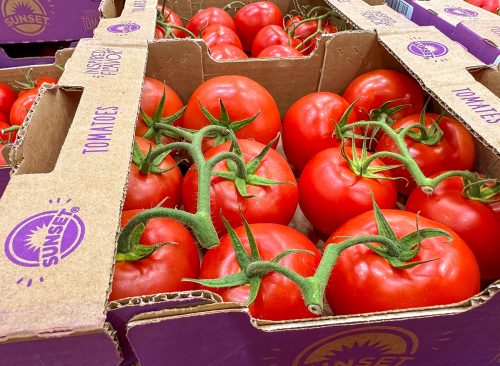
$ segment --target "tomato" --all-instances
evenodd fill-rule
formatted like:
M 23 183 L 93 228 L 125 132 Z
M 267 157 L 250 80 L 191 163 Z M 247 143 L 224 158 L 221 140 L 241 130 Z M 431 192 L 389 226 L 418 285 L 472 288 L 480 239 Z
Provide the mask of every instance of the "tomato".
M 475 150 L 473 137 L 465 127 L 458 121 L 449 117 L 442 117 L 439 123 L 439 126 L 443 132 L 443 136 L 439 142 L 433 145 L 426 144 L 416 141 L 410 137 L 406 137 L 405 141 L 411 156 L 417 163 L 425 176 L 429 176 L 438 172 L 448 170 L 469 170 L 473 168 L 475 157 Z M 407 196 L 416 186 L 408 171 L 403 167 L 399 167 L 391 170 L 392 176 L 406 178 L 397 180 L 399 192 Z M 388 151 L 398 153 L 399 150 L 393 140 L 388 137 L 388 135 L 384 135 L 379 142 L 376 151 Z M 420 120 L 420 114 L 414 114 L 396 121 L 392 128 L 396 130 L 414 124 L 418 124 Z M 439 115 L 431 113 L 425 113 L 425 125 L 428 127 L 432 126 L 433 122 L 438 120 Z M 393 159 L 383 158 L 384 163 L 388 165 L 397 164 L 401 164 Z
M 194 239 L 187 229 L 177 221 L 164 218 L 155 218 L 148 222 L 140 240 L 141 245 L 153 245 L 167 242 L 167 244 L 161 247 L 147 257 L 134 262 L 116 262 L 114 271 L 111 294 L 109 296 L 109 301 L 117 300 L 130 297 L 169 292 L 184 291 L 195 289 L 197 285 L 181 280 L 185 278 L 197 278 L 199 273 L 200 261 L 197 247 Z M 122 212 L 121 226 L 124 227 L 141 210 L 132 210 Z
M 282 27 L 275 25 L 268 25 L 261 29 L 256 35 L 253 42 L 252 49 L 252 56 L 257 57 L 262 51 L 270 46 L 275 45 L 297 46 L 300 42 L 299 40 L 291 38 L 285 31 Z
M 247 194 L 253 197 L 245 198 L 239 194 L 234 182 L 214 175 L 211 179 L 210 199 L 211 205 L 212 220 L 218 233 L 225 233 L 226 229 L 220 217 L 221 212 L 233 228 L 242 224 L 240 210 L 249 223 L 276 223 L 286 225 L 290 222 L 296 210 L 298 202 L 298 189 L 294 175 L 284 158 L 276 150 L 270 149 L 253 175 L 271 180 L 290 183 L 270 186 L 262 186 L 247 184 Z M 191 166 L 185 177 L 183 187 L 183 202 L 185 211 L 196 212 L 197 206 L 198 176 L 195 166 Z M 265 145 L 255 141 L 239 139 L 238 141 L 244 158 L 247 163 L 254 158 L 264 149 Z M 221 152 L 229 150 L 231 143 L 228 141 L 209 150 L 205 155 L 206 160 Z M 227 162 L 221 162 L 214 167 L 214 172 L 228 171 Z
M 257 57 L 260 58 L 282 58 L 299 57 L 303 56 L 301 52 L 291 46 L 283 45 L 274 45 L 266 48 L 259 53 Z
M 4 115 L 8 116 L 13 105 L 17 98 L 17 96 L 15 92 L 10 87 L 10 86 L 4 83 L 0 83 L 0 113 L 4 114 Z
M 219 61 L 224 60 L 230 60 L 247 59 L 248 57 L 241 49 L 235 46 L 226 44 L 220 44 L 210 48 L 211 57 L 215 60 Z
M 166 34 L 166 33 L 165 29 L 161 26 L 160 25 L 156 25 L 155 30 L 154 38 L 155 40 L 164 39 Z
M 357 100 L 355 109 L 358 113 L 358 118 L 365 120 L 369 120 L 369 114 L 372 110 L 380 108 L 386 102 L 393 101 L 388 107 L 393 107 L 408 104 L 410 105 L 392 115 L 392 119 L 396 120 L 405 116 L 416 113 L 420 113 L 423 108 L 423 92 L 418 82 L 409 76 L 397 71 L 384 69 L 377 69 L 361 75 L 354 79 L 348 86 L 343 95 L 343 96 L 350 104 Z
M 224 44 L 229 44 L 237 47 L 241 49 L 242 47 L 241 42 L 236 33 L 232 30 L 226 26 L 219 24 L 215 24 L 207 27 L 202 31 L 201 37 L 206 43 L 211 50 L 213 46 Z
M 27 83 L 25 84 L 20 83 L 21 87 L 21 88 L 18 93 L 18 98 L 19 98 L 25 94 L 32 92 L 34 90 L 39 90 L 44 83 L 52 84 L 56 84 L 58 83 L 58 79 L 53 77 L 47 76 L 42 76 L 38 78 L 34 81 L 31 80 L 30 74 L 29 72 L 26 78 L 27 78 Z
M 233 20 L 229 14 L 221 8 L 210 7 L 203 10 L 201 10 L 191 18 L 187 25 L 187 29 L 196 35 L 199 35 L 201 31 L 207 27 L 214 24 L 221 24 L 226 26 L 232 30 L 236 32 L 235 24 Z
M 303 23 L 298 26 L 299 22 L 303 21 L 303 16 L 293 16 L 285 22 L 285 27 L 287 31 L 292 32 L 294 37 L 299 39 L 303 41 L 315 33 L 318 29 L 318 21 L 310 21 Z
M 315 50 L 317 42 L 321 36 L 321 34 L 315 37 L 309 42 L 306 44 L 302 51 L 303 53 L 307 55 L 311 54 Z M 329 23 L 328 23 L 322 27 L 322 34 L 332 34 L 337 32 L 337 28 Z
M 242 42 L 244 51 L 252 52 L 252 45 L 255 37 L 261 29 L 268 25 L 276 25 L 281 26 L 283 23 L 283 16 L 279 8 L 273 3 L 269 1 L 261 1 L 248 4 L 244 6 L 235 14 L 234 19 L 237 34 L 238 34 Z
M 350 168 L 346 159 L 342 156 L 340 147 L 334 147 L 323 150 L 314 156 L 306 165 L 299 179 L 299 198 L 300 206 L 304 214 L 314 227 L 328 236 L 337 228 L 348 220 L 372 208 L 371 194 L 380 208 L 395 208 L 397 197 L 396 185 L 393 180 L 362 177 L 355 174 Z M 384 165 L 378 158 L 369 166 L 380 166 Z M 345 147 L 346 155 L 352 158 L 353 153 L 351 148 Z M 387 170 L 378 174 L 385 177 L 391 176 Z M 357 148 L 357 155 L 361 157 L 361 151 Z
M 465 1 L 475 6 L 479 7 L 496 14 L 500 11 L 500 0 L 467 0 Z
M 162 97 L 164 91 L 165 93 L 165 103 L 163 109 L 162 117 L 167 117 L 171 116 L 183 108 L 183 104 L 181 100 L 174 90 L 160 81 L 146 76 L 143 83 L 140 103 L 140 107 L 147 116 L 152 117 L 157 109 Z M 147 133 L 149 128 L 143 120 L 143 118 L 139 115 L 138 121 L 136 127 L 136 135 L 142 137 Z M 182 124 L 182 115 L 178 120 L 173 123 L 173 125 L 178 126 Z M 154 135 L 149 139 L 154 142 L 155 140 Z
M 251 123 L 236 131 L 236 137 L 243 139 L 254 139 L 259 142 L 266 144 L 273 140 L 279 133 L 281 126 L 280 114 L 274 99 L 266 89 L 256 82 L 246 77 L 235 75 L 214 77 L 205 82 L 196 89 L 189 100 L 184 116 L 183 128 L 198 130 L 210 124 L 200 108 L 200 103 L 216 118 L 220 118 L 220 105 L 219 98 L 223 102 L 228 113 L 230 120 L 234 122 L 257 116 Z
M 163 19 L 159 19 L 163 22 L 168 24 L 172 24 L 177 26 L 184 27 L 184 24 L 182 20 L 174 11 L 169 8 L 165 7 L 163 13 Z M 172 33 L 174 37 L 172 38 L 183 38 L 187 37 L 187 34 L 183 31 L 179 29 L 174 28 L 170 28 L 171 32 Z M 161 12 L 162 8 L 162 5 L 159 5 L 157 9 Z M 165 37 L 161 37 L 159 38 L 163 38 Z M 155 39 L 157 39 L 156 36 Z
M 10 121 L 11 125 L 22 125 L 28 113 L 36 99 L 38 95 L 39 89 L 35 88 L 25 93 L 15 101 L 10 112 Z
M 171 156 L 167 155 L 158 167 L 161 169 L 171 169 L 163 173 L 153 173 L 143 174 L 138 166 L 133 161 L 131 164 L 128 184 L 126 196 L 123 208 L 124 210 L 141 209 L 146 209 L 155 207 L 163 200 L 167 198 L 161 206 L 173 208 L 179 206 L 181 202 L 182 192 L 182 175 L 174 160 Z M 155 144 L 143 138 L 136 136 L 135 141 L 143 154 L 147 153 L 150 146 L 154 148 Z
M 306 95 L 293 104 L 284 116 L 282 130 L 282 140 L 283 148 L 289 162 L 298 172 L 302 171 L 306 164 L 316 153 L 327 148 L 340 145 L 340 141 L 333 135 L 336 123 L 340 120 L 345 112 L 349 108 L 349 103 L 339 95 L 327 92 L 317 92 Z M 352 111 L 347 122 L 353 122 L 357 120 L 356 112 Z
M 349 248 L 341 253 L 332 271 L 326 291 L 326 298 L 334 314 L 352 314 L 448 304 L 462 301 L 476 294 L 480 289 L 478 265 L 472 253 L 465 242 L 449 228 L 437 222 L 418 216 L 418 229 L 439 228 L 451 234 L 452 240 L 444 236 L 439 236 L 422 240 L 420 252 L 410 262 L 434 260 L 408 269 L 398 269 L 393 267 L 383 258 L 364 245 L 357 245 Z M 327 243 L 339 243 L 347 237 L 357 237 L 367 235 L 378 235 L 378 230 L 373 211 L 368 211 L 348 221 L 332 234 Z M 396 210 L 381 210 L 398 239 L 416 230 L 417 216 L 413 213 Z
M 314 244 L 307 239 L 304 235 L 289 227 L 280 224 L 249 224 L 262 260 L 271 260 L 284 251 L 290 249 L 300 249 L 310 251 L 315 255 L 304 253 L 294 253 L 280 260 L 279 264 L 294 271 L 303 276 L 313 276 L 320 259 L 320 255 Z M 259 319 L 278 320 L 308 318 L 315 317 L 308 310 L 304 303 L 299 287 L 293 282 L 284 276 L 275 272 L 271 272 L 263 277 L 257 297 L 249 309 L 252 316 Z M 222 238 L 220 245 L 206 252 L 201 266 L 200 279 L 218 278 L 239 272 L 240 268 L 228 235 Z M 228 288 L 209 288 L 209 290 L 220 294 L 224 300 L 246 304 L 250 292 L 248 286 L 240 286 Z M 249 254 L 250 248 L 244 226 L 240 226 L 234 230 Z
M 0 142 L 11 142 L 15 141 L 17 133 L 15 130 L 13 133 L 12 131 L 12 141 L 9 140 L 10 134 L 11 133 L 1 133 L 0 136 L 1 141 Z M 0 130 L 2 130 L 11 127 L 8 123 L 8 120 L 6 116 L 1 113 L 0 114 Z
M 441 223 L 451 228 L 466 242 L 473 252 L 478 262 L 483 280 L 495 280 L 500 278 L 500 211 L 492 204 L 483 203 L 477 200 L 467 198 L 462 193 L 464 187 L 463 180 L 458 177 L 451 177 L 438 184 L 431 195 L 426 194 L 418 188 L 411 193 L 406 204 L 406 210 L 414 212 L 418 212 L 423 216 Z

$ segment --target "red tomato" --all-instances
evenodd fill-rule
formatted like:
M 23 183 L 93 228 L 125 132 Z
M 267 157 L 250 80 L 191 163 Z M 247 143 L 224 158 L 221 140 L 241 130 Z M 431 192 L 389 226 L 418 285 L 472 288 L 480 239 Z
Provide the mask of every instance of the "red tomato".
M 493 13 L 498 13 L 500 10 L 500 0 L 467 0 L 465 1 L 473 5 L 484 9 Z
M 279 8 L 273 3 L 269 1 L 260 1 L 248 4 L 244 6 L 235 14 L 234 19 L 237 34 L 238 34 L 243 45 L 243 49 L 248 52 L 252 51 L 252 44 L 257 33 L 263 28 L 268 25 L 277 25 L 281 26 L 283 23 L 283 16 Z
M 284 151 L 290 164 L 299 172 L 304 168 L 306 164 L 316 153 L 327 148 L 340 145 L 340 141 L 336 137 L 332 136 L 334 131 L 335 126 L 349 106 L 349 103 L 339 95 L 327 92 L 317 92 L 306 95 L 293 104 L 284 116 L 282 130 L 282 142 Z M 356 112 L 352 111 L 347 122 L 353 122 L 357 120 Z
M 474 253 L 481 271 L 481 279 L 486 280 L 495 280 L 500 278 L 500 210 L 496 209 L 491 205 L 465 197 L 462 193 L 464 187 L 462 178 L 457 177 L 451 177 L 439 183 L 431 195 L 427 195 L 421 190 L 417 188 L 410 194 L 406 206 L 407 211 L 418 212 L 423 216 L 441 223 L 453 229 L 468 245 Z
M 0 139 L 3 141 L 0 141 L 1 142 L 11 142 L 15 141 L 17 133 L 15 130 L 13 133 L 12 131 L 12 141 L 9 140 L 10 134 L 11 133 L 4 133 L 0 134 Z M 0 114 L 0 130 L 2 130 L 11 127 L 8 123 L 8 120 L 6 116 L 1 113 Z
M 156 25 L 155 30 L 154 38 L 155 40 L 164 39 L 166 34 L 166 33 L 165 29 L 161 26 L 160 25 Z
M 182 175 L 173 158 L 168 154 L 158 167 L 162 169 L 171 169 L 163 173 L 153 173 L 143 174 L 134 162 L 131 163 L 127 192 L 123 208 L 124 210 L 143 209 L 153 208 L 166 198 L 162 206 L 173 208 L 181 205 Z M 136 135 L 135 140 L 143 154 L 147 153 L 151 144 L 151 148 L 155 147 L 154 143 Z
M 39 89 L 35 88 L 25 93 L 15 101 L 10 112 L 10 121 L 11 125 L 21 125 L 23 122 L 36 99 L 38 95 Z
M 396 208 L 397 195 L 396 186 L 392 180 L 360 177 L 351 170 L 346 159 L 342 156 L 340 147 L 334 147 L 322 151 L 315 155 L 306 165 L 299 179 L 299 198 L 300 206 L 304 214 L 314 227 L 323 233 L 329 235 L 341 225 L 350 219 L 372 208 L 371 193 L 380 208 Z M 377 158 L 370 166 L 381 166 L 385 165 Z M 345 149 L 347 155 L 352 159 L 353 153 L 351 148 L 347 147 Z M 385 177 L 391 177 L 389 171 L 384 171 L 379 174 Z M 362 156 L 359 148 L 357 149 L 358 156 Z
M 303 276 L 313 276 L 320 259 L 320 255 L 314 244 L 298 231 L 286 226 L 274 224 L 251 224 L 250 227 L 256 242 L 262 260 L 271 260 L 284 251 L 290 249 L 300 249 L 310 251 L 315 255 L 304 253 L 295 253 L 287 256 L 281 260 L 279 264 L 294 271 Z M 308 318 L 315 317 L 305 306 L 299 287 L 293 282 L 284 276 L 275 272 L 271 272 L 263 277 L 257 297 L 249 309 L 252 316 L 259 319 L 280 320 Z M 203 260 L 200 273 L 200 279 L 218 278 L 239 272 L 240 268 L 228 235 L 225 235 L 218 246 L 208 251 Z M 246 304 L 249 294 L 249 286 L 228 288 L 209 288 L 209 290 L 220 294 L 224 300 Z M 240 226 L 234 230 L 247 251 L 250 255 L 250 248 L 244 226 Z
M 201 37 L 206 43 L 211 50 L 213 46 L 224 44 L 229 44 L 237 47 L 241 49 L 242 47 L 241 42 L 236 33 L 228 27 L 221 24 L 216 24 L 206 27 L 202 32 Z
M 299 40 L 291 38 L 284 30 L 281 26 L 273 25 L 268 25 L 261 29 L 256 35 L 253 42 L 252 49 L 252 56 L 257 57 L 265 49 L 273 45 L 297 46 L 300 42 Z
M 17 98 L 17 96 L 15 92 L 10 88 L 10 86 L 4 83 L 0 83 L 0 113 L 4 114 L 4 115 L 8 116 L 13 105 Z
M 418 82 L 411 77 L 394 70 L 378 69 L 361 75 L 354 79 L 348 86 L 344 93 L 343 97 L 351 104 L 357 100 L 355 109 L 358 113 L 358 118 L 365 120 L 369 120 L 369 114 L 372 110 L 377 109 L 387 102 L 392 101 L 396 101 L 389 104 L 389 107 L 393 107 L 408 104 L 410 105 L 391 116 L 395 120 L 411 114 L 418 113 L 423 109 L 423 92 Z
M 235 75 L 229 75 L 212 78 L 200 85 L 191 96 L 184 114 L 183 128 L 198 130 L 209 124 L 200 107 L 200 102 L 215 118 L 220 118 L 220 105 L 219 98 L 223 102 L 232 122 L 239 121 L 250 118 L 258 114 L 257 118 L 249 124 L 236 132 L 237 137 L 243 139 L 253 139 L 264 144 L 268 143 L 278 135 L 281 125 L 279 110 L 272 96 L 266 89 L 256 82 L 246 77 Z
M 291 46 L 283 45 L 274 45 L 266 48 L 259 53 L 257 57 L 260 58 L 282 58 L 299 57 L 303 56 L 301 52 Z
M 247 193 L 254 197 L 244 198 L 239 194 L 233 181 L 215 176 L 211 177 L 211 186 L 210 195 L 212 220 L 218 233 L 227 233 L 220 217 L 221 211 L 232 227 L 240 226 L 242 223 L 240 209 L 249 223 L 276 223 L 286 225 L 290 222 L 296 210 L 298 202 L 298 189 L 294 175 L 284 158 L 276 150 L 270 149 L 253 175 L 281 182 L 288 182 L 292 184 L 279 184 L 271 186 L 260 186 L 247 184 Z M 195 166 L 191 166 L 184 179 L 183 192 L 183 202 L 185 211 L 196 212 L 197 206 L 198 176 Z M 264 149 L 265 145 L 252 140 L 242 140 L 238 140 L 244 158 L 247 163 L 256 156 Z M 209 150 L 205 155 L 206 160 L 221 152 L 229 150 L 231 143 L 228 141 Z M 228 170 L 226 161 L 215 165 L 214 172 L 224 171 Z
M 174 11 L 169 8 L 165 7 L 164 9 L 163 16 L 164 19 L 162 19 L 163 22 L 168 24 L 172 24 L 177 26 L 184 27 L 184 24 L 182 20 Z M 175 38 L 184 38 L 188 35 L 183 31 L 175 28 L 171 28 L 171 31 Z M 158 9 L 161 13 L 162 7 L 162 5 L 158 5 Z
M 231 30 L 236 31 L 235 24 L 233 20 L 229 14 L 221 8 L 210 7 L 203 10 L 201 10 L 191 18 L 187 25 L 187 29 L 196 35 L 199 35 L 202 30 L 211 25 L 216 24 L 221 24 L 226 26 L 230 28 Z
M 235 46 L 226 44 L 220 44 L 210 48 L 211 57 L 215 60 L 219 61 L 224 60 L 230 60 L 247 59 L 248 57 L 241 49 Z
M 318 21 L 310 21 L 297 25 L 297 24 L 303 20 L 303 16 L 293 16 L 285 22 L 285 27 L 289 32 L 293 32 L 293 36 L 303 41 L 312 35 L 317 31 L 318 27 Z
M 449 117 L 443 117 L 439 123 L 439 126 L 444 134 L 440 141 L 434 145 L 430 145 L 419 142 L 409 137 L 404 138 L 410 154 L 417 163 L 426 177 L 442 171 L 449 170 L 469 170 L 473 168 L 475 157 L 475 150 L 473 137 L 465 127 L 458 121 Z M 399 179 L 397 182 L 399 192 L 407 196 L 417 186 L 408 171 L 403 167 L 391 169 L 392 176 L 397 177 L 403 177 L 406 179 Z M 398 153 L 399 150 L 393 140 L 386 135 L 383 135 L 378 144 L 376 151 L 388 151 Z M 396 130 L 414 124 L 418 124 L 420 120 L 420 114 L 413 114 L 396 121 L 392 128 Z M 425 113 L 425 123 L 427 127 L 432 126 L 432 121 L 438 121 L 439 115 L 431 113 Z M 383 158 L 384 163 L 388 165 L 397 164 L 401 163 L 393 159 Z
M 197 285 L 181 280 L 185 278 L 197 278 L 199 273 L 200 261 L 197 247 L 194 239 L 186 228 L 180 223 L 174 220 L 163 218 L 156 218 L 149 221 L 140 240 L 141 245 L 152 245 L 170 242 L 157 250 L 147 257 L 135 262 L 116 262 L 109 302 L 125 298 L 138 296 L 169 292 L 184 291 L 195 289 Z M 121 226 L 123 227 L 137 214 L 142 210 L 132 210 L 122 212 Z
M 448 227 L 423 217 L 418 217 L 418 229 L 431 228 L 438 228 L 452 234 L 452 241 L 444 236 L 430 238 L 422 240 L 420 253 L 413 258 L 411 262 L 436 260 L 407 269 L 395 269 L 383 258 L 364 245 L 356 245 L 343 251 L 333 269 L 326 291 L 326 298 L 334 314 L 353 314 L 448 304 L 462 301 L 476 294 L 480 289 L 478 265 L 472 253 L 464 241 Z M 367 235 L 377 235 L 378 231 L 373 211 L 368 211 L 348 221 L 332 234 L 327 243 L 339 243 L 347 237 L 357 237 Z M 398 238 L 416 231 L 416 215 L 405 211 L 393 210 L 381 210 Z
M 47 76 L 42 76 L 38 78 L 37 78 L 35 82 L 31 81 L 30 77 L 28 76 L 27 75 L 28 83 L 25 88 L 23 85 L 23 88 L 19 90 L 18 97 L 19 98 L 25 94 L 31 92 L 36 89 L 37 91 L 43 84 L 44 83 L 52 84 L 56 84 L 58 83 L 58 79 L 53 77 Z
M 321 35 L 318 35 L 315 37 L 309 42 L 305 46 L 302 51 L 305 55 L 308 55 L 312 53 L 316 49 L 316 45 Z M 330 24 L 328 23 L 322 27 L 322 34 L 332 34 L 337 32 L 337 28 Z
M 160 81 L 146 76 L 143 83 L 140 103 L 140 107 L 147 116 L 152 117 L 157 109 L 161 100 L 164 90 L 165 94 L 165 102 L 162 115 L 164 118 L 172 115 L 179 111 L 184 106 L 181 100 L 174 90 Z M 144 122 L 140 114 L 138 120 L 136 127 L 136 135 L 141 137 L 145 135 L 149 128 Z M 174 122 L 174 125 L 178 126 L 182 124 L 182 115 L 178 120 Z M 154 142 L 154 136 L 150 140 Z

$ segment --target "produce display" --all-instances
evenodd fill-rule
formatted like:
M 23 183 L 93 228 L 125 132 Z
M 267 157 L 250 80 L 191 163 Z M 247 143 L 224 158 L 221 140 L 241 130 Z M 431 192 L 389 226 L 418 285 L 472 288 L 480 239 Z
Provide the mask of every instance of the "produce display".
M 201 10 L 188 21 L 185 27 L 181 18 L 171 9 L 167 7 L 165 1 L 158 8 L 157 23 L 155 33 L 155 39 L 200 38 L 205 41 L 213 58 L 217 60 L 228 60 L 245 59 L 250 57 L 265 58 L 282 58 L 307 56 L 313 52 L 316 47 L 316 42 L 321 35 L 336 33 L 338 29 L 334 24 L 343 24 L 331 9 L 325 6 L 316 6 L 305 9 L 297 4 L 293 13 L 283 15 L 279 7 L 271 1 L 259 1 L 246 4 L 237 1 L 226 5 L 225 9 L 210 7 Z M 233 10 L 238 9 L 235 13 L 233 18 L 226 10 Z
M 251 79 L 236 75 L 218 76 L 203 83 L 193 92 L 185 108 L 174 91 L 175 87 L 147 77 L 144 84 L 125 209 L 142 209 L 138 211 L 124 211 L 123 229 L 118 240 L 117 268 L 110 300 L 162 291 L 208 289 L 221 295 L 224 301 L 246 304 L 254 318 L 270 320 L 285 320 L 314 317 L 325 314 L 324 297 L 333 314 L 352 314 L 447 304 L 463 301 L 479 292 L 481 280 L 489 281 L 499 277 L 500 252 L 494 238 L 500 223 L 500 212 L 495 206 L 500 186 L 495 180 L 473 172 L 475 157 L 472 134 L 457 121 L 443 114 L 430 113 L 422 91 L 414 79 L 398 71 L 379 69 L 360 75 L 349 84 L 342 96 L 327 92 L 316 92 L 304 96 L 290 106 L 281 123 L 275 101 L 266 89 Z M 179 229 L 168 229 L 174 222 L 191 230 L 201 250 L 201 269 L 185 266 L 184 254 L 175 254 L 173 247 L 184 247 L 184 240 L 174 245 L 172 237 Z M 298 206 L 325 244 L 321 247 L 289 225 Z M 284 156 L 275 150 L 281 132 Z M 175 264 L 160 266 L 158 257 Z M 163 270 L 173 266 L 186 274 Z M 151 92 L 150 85 L 157 85 L 156 93 Z

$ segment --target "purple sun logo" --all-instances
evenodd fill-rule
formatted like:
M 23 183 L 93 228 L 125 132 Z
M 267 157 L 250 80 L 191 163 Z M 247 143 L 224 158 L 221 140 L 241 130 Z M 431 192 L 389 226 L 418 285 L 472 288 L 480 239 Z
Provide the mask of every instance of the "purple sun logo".
M 438 42 L 432 41 L 413 41 L 408 45 L 407 50 L 411 53 L 418 56 L 422 57 L 426 59 L 431 59 L 441 57 L 447 54 L 449 50 L 447 46 Z
M 70 205 L 71 199 L 67 199 L 63 203 L 60 197 L 55 200 L 49 200 L 49 203 L 58 206 L 51 210 L 35 214 L 22 221 L 12 229 L 7 238 L 5 244 L 5 252 L 8 259 L 15 264 L 24 267 L 35 267 L 44 268 L 54 266 L 58 264 L 78 247 L 84 238 L 85 232 L 85 226 L 83 221 L 77 214 L 80 208 Z M 39 282 L 43 282 L 42 276 Z M 20 278 L 18 284 L 23 281 Z
M 1 9 L 3 20 L 7 27 L 12 29 L 17 32 L 24 35 L 31 36 L 37 35 L 41 33 L 45 30 L 49 20 L 46 9 L 39 0 L 4 0 Z M 48 0 L 49 4 L 52 0 Z
M 454 7 L 449 7 L 444 9 L 445 12 L 452 15 L 464 17 L 477 17 L 478 13 L 475 11 L 456 6 L 452 6 Z
M 134 32 L 140 29 L 140 25 L 137 24 L 132 22 L 123 22 L 125 23 L 121 23 L 110 26 L 107 29 L 109 32 L 119 34 L 127 34 L 133 32 Z

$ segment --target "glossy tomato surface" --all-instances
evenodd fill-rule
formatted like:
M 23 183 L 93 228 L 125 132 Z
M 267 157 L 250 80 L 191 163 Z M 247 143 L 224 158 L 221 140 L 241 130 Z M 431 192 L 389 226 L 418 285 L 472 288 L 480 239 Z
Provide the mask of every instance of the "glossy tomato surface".
M 285 45 L 274 45 L 266 48 L 259 53 L 257 57 L 260 58 L 282 58 L 299 57 L 303 56 L 301 52 L 291 46 Z
M 4 83 L 0 83 L 0 113 L 4 114 L 4 115 L 8 116 L 13 105 L 17 98 L 17 96 L 14 90 L 8 85 Z
M 241 49 L 242 47 L 241 42 L 237 35 L 233 30 L 228 27 L 224 25 L 219 24 L 215 24 L 205 28 L 202 32 L 201 37 L 206 42 L 207 46 L 211 49 L 217 45 L 227 44 L 235 46 Z
M 290 37 L 281 26 L 273 25 L 268 25 L 261 29 L 256 35 L 253 42 L 252 47 L 252 57 L 258 57 L 262 51 L 271 46 L 275 45 L 290 46 L 294 47 L 301 43 L 299 40 Z
M 210 48 L 211 57 L 215 60 L 219 61 L 228 60 L 236 60 L 247 59 L 248 57 L 241 49 L 235 46 L 227 44 L 219 44 Z
M 201 10 L 190 19 L 186 27 L 186 28 L 197 36 L 206 28 L 211 25 L 217 24 L 221 24 L 226 26 L 235 32 L 235 24 L 232 18 L 227 12 L 220 8 L 210 7 L 205 9 Z

